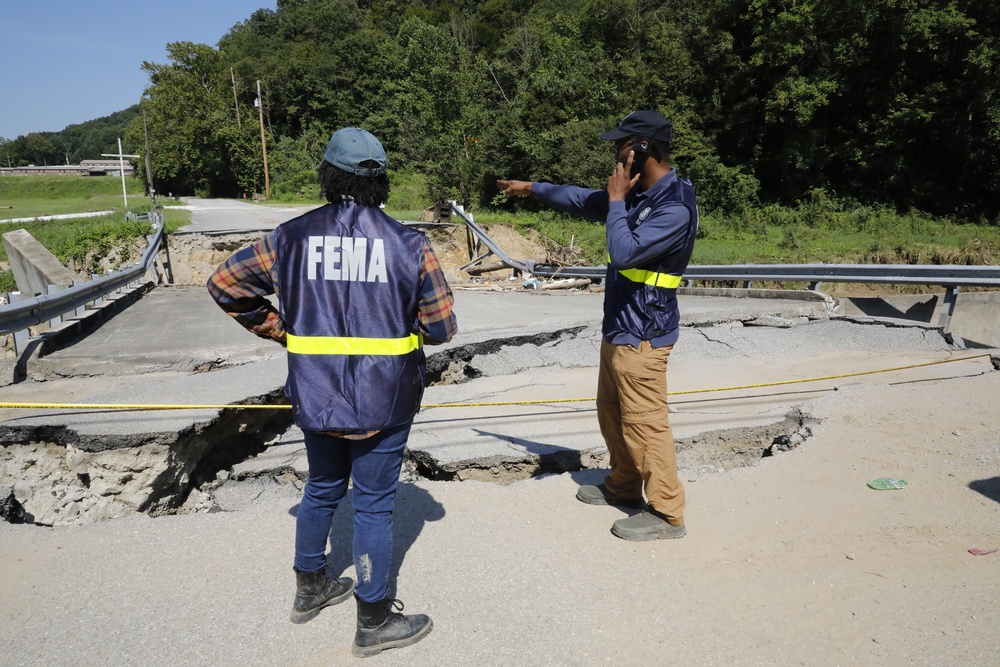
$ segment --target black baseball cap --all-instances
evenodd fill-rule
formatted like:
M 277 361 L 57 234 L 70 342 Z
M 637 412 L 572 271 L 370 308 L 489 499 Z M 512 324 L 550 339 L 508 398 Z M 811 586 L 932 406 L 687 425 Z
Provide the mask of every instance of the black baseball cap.
M 600 139 L 614 141 L 632 136 L 636 136 L 669 143 L 672 138 L 672 123 L 656 111 L 648 110 L 640 110 L 631 113 L 622 120 L 618 127 L 600 135 Z

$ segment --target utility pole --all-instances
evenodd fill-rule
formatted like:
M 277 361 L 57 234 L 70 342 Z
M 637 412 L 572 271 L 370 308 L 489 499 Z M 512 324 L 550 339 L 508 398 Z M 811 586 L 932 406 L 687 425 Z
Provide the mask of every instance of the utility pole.
M 124 167 L 124 157 L 135 158 L 141 157 L 137 155 L 127 155 L 123 154 L 121 140 L 119 137 L 118 140 L 119 154 L 100 154 L 105 157 L 118 157 L 120 161 L 120 170 L 122 181 L 124 205 L 127 210 L 127 197 L 125 176 Z
M 261 136 L 263 159 L 265 182 L 265 199 L 270 200 L 270 191 L 266 144 L 263 117 L 263 106 L 260 89 L 260 81 L 257 79 L 257 98 L 256 103 L 259 110 L 259 117 Z
M 239 129 L 241 129 L 241 123 L 238 102 L 236 86 L 234 71 L 231 66 L 231 73 L 232 83 L 234 95 L 234 100 L 236 115 L 237 124 Z
M 147 117 L 147 111 L 143 106 L 143 120 L 144 130 L 145 152 L 145 168 L 151 199 L 154 206 L 156 202 L 156 192 L 154 186 L 151 168 L 151 158 L 149 144 Z

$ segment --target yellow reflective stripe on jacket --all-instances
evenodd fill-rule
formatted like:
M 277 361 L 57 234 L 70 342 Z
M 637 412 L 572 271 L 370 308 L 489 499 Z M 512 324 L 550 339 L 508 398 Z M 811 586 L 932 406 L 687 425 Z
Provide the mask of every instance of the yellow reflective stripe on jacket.
M 674 288 L 678 288 L 682 281 L 682 276 L 639 269 L 625 269 L 618 272 L 632 282 L 647 284 L 655 287 Z
M 286 342 L 288 352 L 298 354 L 353 355 L 375 355 L 386 356 L 407 354 L 420 348 L 422 344 L 422 337 L 417 334 L 411 334 L 407 337 L 394 339 L 386 338 L 339 337 L 317 336 L 299 336 L 287 333 Z

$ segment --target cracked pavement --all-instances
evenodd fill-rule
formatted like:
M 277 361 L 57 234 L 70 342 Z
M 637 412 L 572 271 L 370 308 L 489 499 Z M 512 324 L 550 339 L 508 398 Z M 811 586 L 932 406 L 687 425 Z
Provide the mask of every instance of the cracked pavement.
M 423 403 L 427 407 L 417 416 L 409 443 L 409 473 L 437 479 L 483 479 L 504 482 L 544 473 L 604 466 L 604 449 L 593 410 L 603 294 L 512 291 L 455 290 L 460 332 L 450 344 L 427 348 L 430 376 L 444 378 L 425 392 Z M 680 446 L 710 432 L 741 430 L 759 453 L 771 446 L 757 432 L 786 419 L 786 415 L 845 380 L 773 387 L 752 386 L 932 361 L 959 352 L 936 328 L 916 323 L 905 325 L 832 315 L 832 302 L 810 293 L 764 293 L 762 298 L 701 296 L 694 290 L 680 296 L 684 329 L 669 363 L 669 391 L 686 393 L 671 397 L 671 424 Z M 263 401 L 261 397 L 277 395 L 285 379 L 284 351 L 277 345 L 255 338 L 228 319 L 199 287 L 159 287 L 79 343 L 28 363 L 29 382 L 0 387 L 0 400 L 63 403 L 220 405 Z M 164 411 L 0 410 L 0 432 L 7 443 L 45 432 L 58 442 L 79 443 L 95 451 L 173 434 L 198 432 L 219 419 L 222 409 L 207 408 Z M 281 476 L 290 467 L 263 455 L 242 464 L 242 476 Z M 737 466 L 721 451 L 716 461 L 695 458 L 690 473 Z M 276 451 L 302 439 L 293 426 L 269 441 Z M 295 475 L 305 477 L 304 457 L 293 455 Z M 881 382 L 890 378 L 871 375 L 852 381 Z M 746 457 L 737 451 L 729 458 L 742 462 Z

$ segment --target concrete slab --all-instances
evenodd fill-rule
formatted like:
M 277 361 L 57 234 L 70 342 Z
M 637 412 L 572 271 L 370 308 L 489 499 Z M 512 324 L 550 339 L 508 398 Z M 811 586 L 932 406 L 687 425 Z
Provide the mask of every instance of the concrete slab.
M 2 234 L 3 242 L 15 281 L 24 298 L 29 298 L 46 293 L 50 285 L 65 287 L 71 286 L 79 277 L 60 263 L 54 255 L 25 230 L 20 229 Z
M 164 288 L 160 286 L 84 340 L 41 359 L 28 374 L 53 380 L 0 387 L 0 400 L 142 404 L 227 404 L 273 393 L 283 387 L 285 376 L 284 350 L 278 346 L 250 335 L 229 319 L 199 287 Z M 592 374 L 597 361 L 602 300 L 601 295 L 524 292 L 486 292 L 455 290 L 460 332 L 448 345 L 427 348 L 430 354 L 481 342 L 554 331 L 577 330 L 545 345 L 497 346 L 474 362 L 481 381 L 429 389 L 424 402 L 435 403 L 578 396 L 594 392 Z M 823 302 L 683 295 L 681 303 L 686 325 L 671 362 L 671 386 L 683 380 L 687 364 L 739 374 L 736 359 L 758 364 L 849 350 L 853 356 L 902 350 L 912 353 L 945 351 L 949 348 L 935 331 L 919 327 L 887 329 L 884 325 L 864 327 L 840 321 L 821 320 L 787 329 L 732 326 L 742 319 L 771 316 L 805 319 L 806 315 L 825 317 Z M 177 428 L 212 416 L 214 411 L 127 413 L 110 417 L 107 413 L 3 411 L 0 417 L 18 424 L 54 423 L 90 434 L 117 434 Z M 510 437 L 534 442 L 527 433 L 492 439 L 469 431 L 469 437 L 436 435 L 448 442 L 466 440 L 461 458 L 491 455 L 473 444 L 492 440 L 493 453 L 502 457 L 525 448 L 512 448 Z M 597 444 L 569 435 L 534 446 L 562 447 L 571 441 Z M 455 460 L 452 445 L 440 446 L 442 460 Z

